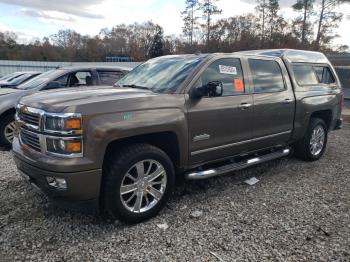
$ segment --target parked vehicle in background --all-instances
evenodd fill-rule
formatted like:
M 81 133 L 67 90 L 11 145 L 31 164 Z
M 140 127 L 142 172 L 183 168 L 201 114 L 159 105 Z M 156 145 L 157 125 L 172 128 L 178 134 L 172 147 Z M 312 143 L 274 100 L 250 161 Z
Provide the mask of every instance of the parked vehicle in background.
M 0 147 L 11 148 L 11 144 L 13 139 L 15 129 L 14 118 L 16 105 L 21 97 L 41 91 L 63 88 L 72 88 L 92 86 L 101 86 L 112 85 L 131 70 L 129 68 L 117 67 L 101 67 L 92 66 L 88 67 L 66 67 L 54 70 L 48 71 L 16 87 L 16 89 L 10 88 L 0 88 Z
M 0 81 L 4 81 L 16 76 L 22 73 L 20 72 L 16 72 L 9 74 L 5 75 L 0 78 Z
M 0 78 L 0 88 L 16 88 L 17 86 L 22 84 L 37 76 L 41 74 L 41 72 L 37 72 L 33 71 L 34 72 L 17 72 L 8 77 L 5 77 L 4 80 L 1 80 Z
M 102 207 L 114 217 L 130 222 L 140 222 L 157 214 L 165 205 L 177 179 L 203 179 L 227 173 L 288 155 L 293 148 L 298 157 L 307 161 L 317 161 L 325 151 L 329 131 L 341 128 L 342 123 L 341 114 L 343 98 L 339 80 L 332 66 L 322 53 L 293 50 L 262 50 L 243 53 L 167 56 L 153 59 L 137 67 L 117 83 L 118 88 L 103 89 L 91 88 L 75 92 L 67 89 L 56 93 L 49 92 L 23 98 L 18 106 L 17 115 L 18 132 L 13 143 L 14 158 L 19 171 L 32 184 L 46 193 L 52 201 L 67 207 Z

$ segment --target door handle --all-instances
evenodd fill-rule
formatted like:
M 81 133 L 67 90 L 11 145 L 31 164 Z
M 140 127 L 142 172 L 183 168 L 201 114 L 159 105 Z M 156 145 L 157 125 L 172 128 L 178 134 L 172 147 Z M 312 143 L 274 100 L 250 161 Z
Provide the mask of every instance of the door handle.
M 244 110 L 249 108 L 253 105 L 249 103 L 242 103 L 241 105 L 240 103 L 240 107 L 239 105 L 240 109 Z
M 283 101 L 284 104 L 289 104 L 293 102 L 293 100 L 288 98 L 284 100 Z

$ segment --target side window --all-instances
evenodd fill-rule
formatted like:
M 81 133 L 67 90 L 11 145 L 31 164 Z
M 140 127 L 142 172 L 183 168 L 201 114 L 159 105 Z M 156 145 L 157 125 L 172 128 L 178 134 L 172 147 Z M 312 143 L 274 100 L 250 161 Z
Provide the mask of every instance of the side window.
M 330 84 L 335 83 L 335 79 L 329 68 L 330 67 L 324 66 L 315 66 L 313 67 L 316 73 L 319 83 L 328 84 Z
M 62 87 L 67 87 L 67 85 L 69 74 L 65 74 L 67 75 L 64 75 L 60 77 L 53 81 L 58 82 L 59 82 Z
M 302 65 L 294 64 L 293 67 L 293 71 L 297 82 L 300 86 L 311 85 L 315 85 L 319 83 L 316 75 L 311 65 Z
M 78 71 L 80 72 L 71 73 L 69 79 L 69 87 L 87 86 L 91 86 L 92 84 L 92 77 L 91 72 L 87 71 Z
M 124 73 L 120 71 L 98 71 L 99 76 L 101 84 L 104 85 L 113 85 L 120 79 L 124 76 Z
M 254 93 L 258 93 L 277 92 L 285 90 L 285 87 L 281 69 L 279 65 L 276 61 L 270 60 L 253 59 L 249 59 L 249 64 L 252 74 L 254 89 Z
M 202 74 L 200 78 L 200 85 L 204 85 L 214 81 L 218 81 L 222 82 L 223 86 L 223 92 L 222 96 L 228 96 L 241 94 L 245 94 L 245 88 L 244 84 L 243 75 L 240 59 L 234 58 L 226 58 L 224 59 L 220 59 L 214 62 L 210 65 L 208 67 Z

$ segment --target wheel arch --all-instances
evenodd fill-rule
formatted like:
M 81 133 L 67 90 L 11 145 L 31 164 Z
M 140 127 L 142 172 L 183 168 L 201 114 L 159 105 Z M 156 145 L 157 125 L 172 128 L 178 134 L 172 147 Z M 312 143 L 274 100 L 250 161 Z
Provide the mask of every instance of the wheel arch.
M 171 131 L 166 131 L 162 132 L 153 133 L 138 135 L 125 138 L 117 139 L 110 142 L 107 146 L 103 160 L 103 165 L 104 167 L 109 156 L 113 151 L 118 150 L 130 144 L 140 143 L 149 144 L 159 148 L 167 154 L 174 164 L 175 169 L 179 169 L 182 165 L 180 155 L 180 149 L 179 140 L 176 133 Z
M 310 118 L 309 122 L 310 122 L 312 118 L 319 118 L 323 120 L 326 124 L 328 131 L 330 131 L 333 117 L 333 113 L 331 109 L 325 109 L 327 110 L 322 110 L 313 112 L 310 116 Z
M 11 114 L 15 114 L 16 113 L 16 109 L 14 108 L 10 108 L 1 113 L 0 117 L 0 121 L 2 121 L 2 119 L 6 116 Z

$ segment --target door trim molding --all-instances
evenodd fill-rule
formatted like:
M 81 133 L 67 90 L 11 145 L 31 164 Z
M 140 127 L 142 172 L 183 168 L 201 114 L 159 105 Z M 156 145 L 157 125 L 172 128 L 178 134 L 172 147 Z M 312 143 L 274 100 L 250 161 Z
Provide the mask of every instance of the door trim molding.
M 227 144 L 215 147 L 209 148 L 191 152 L 191 156 L 195 156 L 196 155 L 213 151 L 223 149 L 230 147 L 244 144 L 248 143 L 262 140 L 278 136 L 282 135 L 289 134 L 293 131 L 291 130 L 287 130 L 289 131 L 286 131 L 269 135 L 256 138 L 242 141 L 234 143 Z

